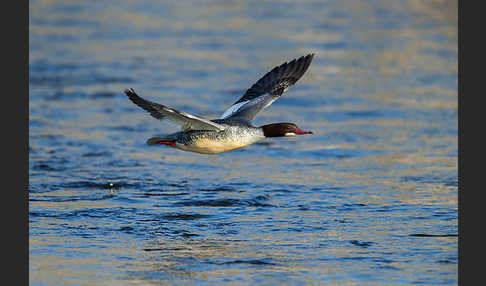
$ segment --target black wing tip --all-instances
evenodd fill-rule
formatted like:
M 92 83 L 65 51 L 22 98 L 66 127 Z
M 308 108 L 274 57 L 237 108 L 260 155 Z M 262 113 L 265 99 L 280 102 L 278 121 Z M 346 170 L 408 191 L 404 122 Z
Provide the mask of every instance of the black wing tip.
M 315 55 L 314 53 L 310 53 L 304 56 L 302 56 L 295 62 L 304 62 L 305 64 L 305 65 L 309 66 L 313 59 Z
M 315 55 L 315 53 L 312 53 L 308 54 L 306 56 L 302 56 L 299 60 L 305 60 L 305 61 L 310 63 L 313 59 L 313 58 Z
M 127 88 L 129 89 L 125 89 L 124 92 L 131 101 L 136 104 L 144 108 L 144 107 L 140 105 L 142 101 L 145 101 L 135 92 L 133 88 Z
M 315 53 L 309 53 L 309 54 L 302 56 L 298 58 L 294 59 L 288 63 L 292 62 L 303 61 L 301 60 L 310 61 L 308 62 L 312 61 L 312 60 L 315 55 Z M 284 64 L 287 63 L 286 61 Z
M 287 62 L 285 62 L 280 65 L 273 68 L 269 73 L 271 73 L 282 68 L 286 67 L 287 65 L 292 66 L 303 61 L 308 67 L 312 61 L 314 56 L 315 56 L 315 53 L 309 53 L 309 54 L 299 57 Z
M 128 96 L 130 97 L 132 95 L 137 95 L 134 90 L 133 88 L 128 88 L 124 90 L 124 93 Z

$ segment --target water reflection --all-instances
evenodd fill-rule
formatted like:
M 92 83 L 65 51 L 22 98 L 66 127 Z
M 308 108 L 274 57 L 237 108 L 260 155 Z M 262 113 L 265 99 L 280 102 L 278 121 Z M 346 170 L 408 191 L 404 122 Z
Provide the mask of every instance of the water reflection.
M 143 284 L 304 284 L 319 285 L 457 284 L 457 96 L 457 1 L 244 1 L 183 1 L 168 3 L 153 1 L 81 2 L 29 1 L 29 278 L 32 284 Z M 145 146 L 146 138 L 174 130 L 150 117 L 128 101 L 121 91 L 131 86 L 149 99 L 195 114 L 215 119 L 271 67 L 310 52 L 317 53 L 311 68 L 294 88 L 256 118 L 255 124 L 288 121 L 315 132 L 307 138 L 276 138 L 216 157 Z

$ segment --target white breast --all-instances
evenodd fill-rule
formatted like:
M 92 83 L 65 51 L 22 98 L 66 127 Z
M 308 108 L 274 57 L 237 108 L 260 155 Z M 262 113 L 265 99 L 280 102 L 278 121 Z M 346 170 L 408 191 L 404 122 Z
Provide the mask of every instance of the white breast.
M 237 149 L 245 147 L 265 138 L 262 131 L 258 129 L 254 129 L 244 130 L 238 127 L 231 127 L 226 130 L 227 134 L 224 138 L 212 139 L 205 138 L 201 138 L 197 140 L 190 145 L 176 144 L 176 148 L 183 150 L 188 151 L 205 154 L 216 154 L 226 152 Z

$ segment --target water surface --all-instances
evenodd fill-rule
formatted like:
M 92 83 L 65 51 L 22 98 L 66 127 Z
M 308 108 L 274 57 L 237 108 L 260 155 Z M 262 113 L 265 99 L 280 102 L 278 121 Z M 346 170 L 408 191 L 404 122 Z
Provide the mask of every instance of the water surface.
M 457 3 L 453 1 L 186 1 L 163 3 L 159 1 L 53 1 L 29 1 L 29 281 L 33 285 L 364 285 L 457 284 L 457 194 L 458 190 L 457 97 Z M 277 122 L 293 122 L 314 135 L 269 139 L 246 148 L 219 155 L 204 155 L 144 144 L 147 138 L 176 129 L 156 120 L 128 100 L 122 90 L 130 87 L 146 98 L 183 111 L 210 118 L 217 118 L 250 86 L 274 66 L 312 52 L 316 56 L 307 73 L 286 94 L 256 118 L 255 125 Z

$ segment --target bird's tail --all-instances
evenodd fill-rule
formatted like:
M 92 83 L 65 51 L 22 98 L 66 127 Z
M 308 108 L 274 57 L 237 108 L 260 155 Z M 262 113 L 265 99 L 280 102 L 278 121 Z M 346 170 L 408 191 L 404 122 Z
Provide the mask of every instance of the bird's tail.
M 148 145 L 166 145 L 174 147 L 176 146 L 176 139 L 172 138 L 154 137 L 151 138 L 147 140 L 147 142 Z

